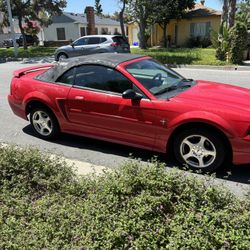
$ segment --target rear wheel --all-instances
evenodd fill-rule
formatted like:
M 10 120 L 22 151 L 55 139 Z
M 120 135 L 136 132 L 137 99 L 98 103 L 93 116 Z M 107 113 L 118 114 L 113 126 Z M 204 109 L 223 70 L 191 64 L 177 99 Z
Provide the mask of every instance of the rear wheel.
M 189 129 L 178 134 L 176 139 L 174 143 L 174 153 L 176 158 L 182 165 L 187 166 L 193 170 L 199 170 L 203 172 L 212 172 L 218 168 L 222 165 L 225 159 L 225 152 L 226 148 L 222 140 L 217 134 L 212 131 L 206 129 L 192 128 L 194 129 Z
M 41 107 L 36 107 L 31 110 L 30 115 L 30 121 L 33 128 L 35 132 L 40 138 L 45 139 L 53 139 L 57 137 L 59 133 L 59 126 L 56 118 L 54 114 L 49 110 L 45 108 Z

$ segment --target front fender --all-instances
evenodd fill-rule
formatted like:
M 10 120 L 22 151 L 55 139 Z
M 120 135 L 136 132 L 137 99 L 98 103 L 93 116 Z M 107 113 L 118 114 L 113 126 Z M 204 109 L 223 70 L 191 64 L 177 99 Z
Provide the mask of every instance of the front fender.
M 190 111 L 192 112 L 187 112 L 176 117 L 172 120 L 169 122 L 168 127 L 171 128 L 175 128 L 188 123 L 193 122 L 199 122 L 208 124 L 213 126 L 219 129 L 223 132 L 229 137 L 234 137 L 236 136 L 236 132 L 233 128 L 228 121 L 217 115 L 213 113 L 201 111 Z

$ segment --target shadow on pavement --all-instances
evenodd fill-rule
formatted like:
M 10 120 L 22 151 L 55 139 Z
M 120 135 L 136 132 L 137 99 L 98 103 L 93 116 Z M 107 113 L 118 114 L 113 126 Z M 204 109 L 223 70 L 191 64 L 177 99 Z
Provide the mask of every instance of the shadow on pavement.
M 131 158 L 139 159 L 145 162 L 150 161 L 154 158 L 157 158 L 160 162 L 165 163 L 168 167 L 172 168 L 179 165 L 174 159 L 172 155 L 167 155 L 151 151 L 141 149 L 103 141 L 95 139 L 68 134 L 62 134 L 59 139 L 55 140 L 54 143 L 65 146 L 88 150 L 101 152 L 106 154 L 115 155 Z M 217 171 L 216 176 L 218 178 L 240 183 L 245 184 L 250 184 L 250 164 L 246 165 L 240 165 L 236 166 L 234 165 L 225 166 Z M 23 132 L 31 136 L 35 136 L 32 127 L 29 125 L 23 128 Z

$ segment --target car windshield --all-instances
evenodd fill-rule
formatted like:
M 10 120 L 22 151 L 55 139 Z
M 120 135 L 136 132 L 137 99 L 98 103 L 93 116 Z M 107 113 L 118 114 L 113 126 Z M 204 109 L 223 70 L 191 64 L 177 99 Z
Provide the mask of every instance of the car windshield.
M 184 78 L 176 72 L 157 62 L 152 59 L 147 59 L 132 63 L 126 66 L 126 70 L 131 74 L 147 89 L 155 96 L 160 95 L 166 92 L 172 91 L 185 86 L 186 87 L 191 86 L 187 82 L 193 81 Z

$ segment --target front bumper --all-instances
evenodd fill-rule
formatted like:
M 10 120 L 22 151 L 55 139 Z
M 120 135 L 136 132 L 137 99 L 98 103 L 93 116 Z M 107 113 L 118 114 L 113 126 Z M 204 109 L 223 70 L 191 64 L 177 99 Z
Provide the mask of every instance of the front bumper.
M 247 136 L 243 138 L 235 138 L 231 140 L 231 144 L 233 149 L 233 163 L 237 165 L 244 164 L 250 164 L 250 135 Z
M 12 95 L 8 95 L 8 101 L 11 108 L 14 114 L 26 120 L 28 120 L 25 110 L 25 109 L 21 103 L 16 102 L 13 96 Z

